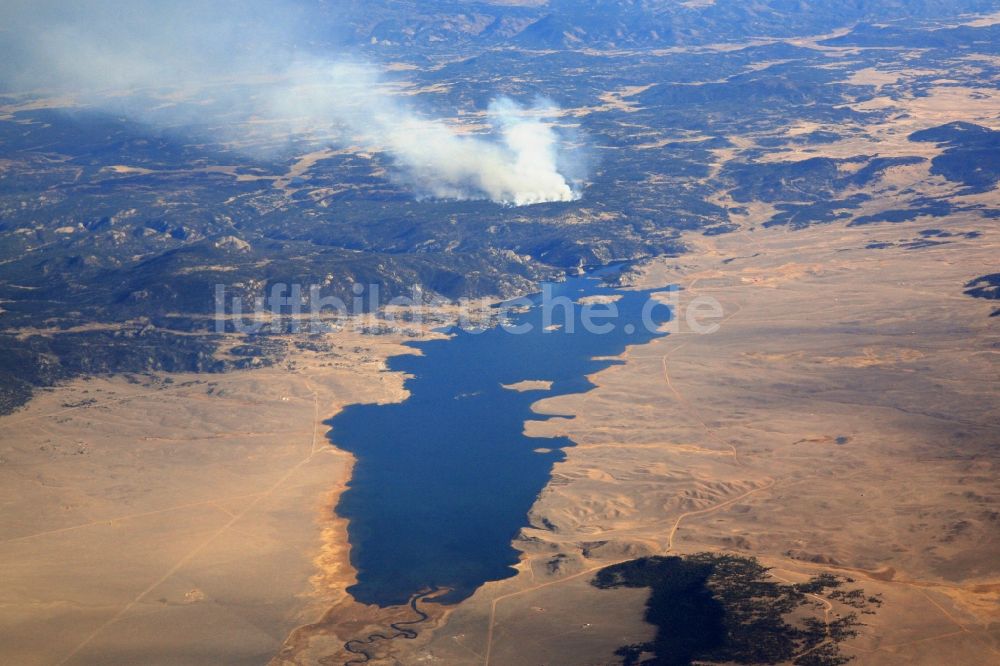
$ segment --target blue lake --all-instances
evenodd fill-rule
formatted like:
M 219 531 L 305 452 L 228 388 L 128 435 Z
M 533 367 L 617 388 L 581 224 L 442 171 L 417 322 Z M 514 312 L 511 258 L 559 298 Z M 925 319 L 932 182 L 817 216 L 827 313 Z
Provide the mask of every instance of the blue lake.
M 415 594 L 439 587 L 451 590 L 438 601 L 450 603 L 466 598 L 485 582 L 513 576 L 519 553 L 510 544 L 527 521 L 528 510 L 549 480 L 553 464 L 564 458 L 563 449 L 574 444 L 567 438 L 535 438 L 524 436 L 525 421 L 545 419 L 531 410 L 531 404 L 546 397 L 589 391 L 594 386 L 585 377 L 617 362 L 594 357 L 621 355 L 627 345 L 641 344 L 663 334 L 656 328 L 671 317 L 667 306 L 650 307 L 652 292 L 616 290 L 592 275 L 546 286 L 550 302 L 562 298 L 574 301 L 584 296 L 616 295 L 617 317 L 591 320 L 610 332 L 585 331 L 579 306 L 543 308 L 541 294 L 530 298 L 532 305 L 510 316 L 508 328 L 530 326 L 531 331 L 514 334 L 498 326 L 478 333 L 455 328 L 451 338 L 410 344 L 423 354 L 390 358 L 389 368 L 413 375 L 405 383 L 410 395 L 403 403 L 383 405 L 350 405 L 328 422 L 331 442 L 357 457 L 352 477 L 335 511 L 349 520 L 352 565 L 358 572 L 358 582 L 348 590 L 360 602 L 387 606 L 405 603 Z M 550 390 L 515 391 L 501 386 L 528 380 L 552 381 Z M 593 306 L 594 313 L 608 306 Z

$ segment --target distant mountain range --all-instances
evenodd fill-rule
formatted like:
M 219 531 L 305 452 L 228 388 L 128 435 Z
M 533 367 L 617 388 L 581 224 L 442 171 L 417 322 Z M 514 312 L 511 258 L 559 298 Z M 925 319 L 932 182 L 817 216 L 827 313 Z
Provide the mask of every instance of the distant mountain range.
M 332 19 L 345 22 L 349 29 L 337 32 L 339 39 L 389 48 L 409 45 L 449 50 L 461 46 L 515 46 L 532 49 L 665 47 L 745 40 L 749 38 L 819 35 L 859 23 L 887 23 L 917 19 L 947 19 L 970 13 L 1000 11 L 1000 4 L 989 0 L 767 0 L 751 2 L 744 0 L 564 0 L 511 2 L 379 0 L 345 7 L 342 3 L 328 2 L 320 4 Z

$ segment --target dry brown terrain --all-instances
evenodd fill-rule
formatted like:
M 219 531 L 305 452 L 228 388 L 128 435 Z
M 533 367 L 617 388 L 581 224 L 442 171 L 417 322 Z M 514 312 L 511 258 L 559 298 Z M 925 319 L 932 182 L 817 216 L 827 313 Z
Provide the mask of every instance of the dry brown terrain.
M 5 575 L 0 600 L 0 661 L 7 664 L 258 664 L 267 662 L 295 627 L 321 617 L 343 592 L 350 575 L 345 568 L 344 525 L 333 517 L 331 506 L 350 472 L 351 458 L 328 445 L 323 422 L 347 402 L 399 400 L 403 397 L 401 377 L 381 371 L 384 356 L 401 352 L 399 338 L 339 333 L 332 353 L 295 352 L 285 366 L 220 375 L 174 375 L 167 379 L 100 378 L 76 381 L 35 398 L 24 410 L 0 419 L 0 563 Z

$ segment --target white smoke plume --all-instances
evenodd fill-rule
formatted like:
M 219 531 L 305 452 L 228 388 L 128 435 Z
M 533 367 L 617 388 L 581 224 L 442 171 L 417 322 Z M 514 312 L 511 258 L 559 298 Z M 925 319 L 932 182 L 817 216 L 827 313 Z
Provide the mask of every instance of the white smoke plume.
M 483 114 L 489 133 L 473 133 L 443 119 L 426 117 L 372 65 L 341 55 L 317 54 L 315 47 L 305 54 L 295 45 L 306 40 L 302 26 L 309 18 L 293 11 L 278 11 L 283 3 L 225 3 L 208 9 L 188 0 L 161 4 L 140 0 L 127 3 L 95 0 L 67 3 L 44 0 L 7 0 L 0 8 L 0 53 L 8 54 L 8 66 L 0 65 L 0 82 L 5 90 L 69 91 L 83 96 L 87 103 L 152 124 L 213 124 L 212 114 L 223 108 L 227 125 L 249 120 L 283 129 L 289 141 L 318 134 L 337 134 L 344 145 L 360 145 L 390 155 L 393 178 L 420 198 L 481 199 L 512 205 L 571 200 L 579 197 L 579 186 L 562 173 L 576 160 L 554 123 L 559 111 L 552 102 L 537 100 L 528 108 L 506 98 L 495 100 Z M 170 88 L 186 91 L 187 105 L 156 104 Z
M 272 111 L 276 117 L 315 127 L 331 119 L 346 126 L 357 141 L 378 146 L 392 155 L 401 179 L 423 196 L 454 199 L 484 199 L 516 205 L 576 199 L 576 193 L 558 169 L 560 139 L 548 122 L 559 111 L 550 103 L 539 101 L 531 108 L 524 108 L 505 98 L 494 101 L 485 115 L 493 131 L 490 137 L 460 133 L 446 122 L 422 117 L 398 96 L 389 93 L 373 67 L 354 63 L 318 61 L 297 65 L 290 70 L 288 86 L 279 86 L 272 94 Z

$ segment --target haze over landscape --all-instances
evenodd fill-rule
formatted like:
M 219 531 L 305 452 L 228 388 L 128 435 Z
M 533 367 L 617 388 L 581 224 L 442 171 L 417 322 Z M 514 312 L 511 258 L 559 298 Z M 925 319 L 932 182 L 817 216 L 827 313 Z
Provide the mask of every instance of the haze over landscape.
M 559 167 L 583 177 L 581 159 L 562 149 L 554 129 L 542 121 L 559 111 L 542 98 L 526 109 L 506 97 L 492 101 L 485 113 L 497 140 L 461 134 L 442 120 L 425 117 L 398 95 L 392 94 L 375 65 L 360 59 L 348 49 L 297 48 L 317 37 L 296 11 L 285 15 L 270 3 L 238 3 L 206 8 L 203 3 L 134 3 L 123 13 L 115 2 L 86 3 L 67 11 L 63 3 L 15 2 L 5 6 L 0 17 L 15 42 L 0 78 L 21 90 L 45 89 L 83 97 L 89 106 L 137 120 L 152 127 L 204 139 L 204 125 L 230 125 L 228 140 L 238 138 L 237 123 L 252 121 L 270 124 L 287 145 L 253 146 L 249 155 L 285 151 L 289 142 L 306 141 L 316 132 L 337 133 L 341 147 L 359 143 L 387 153 L 400 173 L 394 175 L 422 196 L 460 200 L 483 199 L 518 205 L 575 199 L 577 195 Z M 175 87 L 191 92 L 179 103 L 151 103 L 147 95 Z M 133 90 L 140 99 L 120 93 Z
M 1000 661 L 1000 492 L 1000 266 L 1000 2 L 989 0 L 761 0 L 526 0 L 154 2 L 11 0 L 0 5 L 0 560 L 0 662 L 15 664 L 340 664 L 555 665 L 660 664 L 986 664 Z

